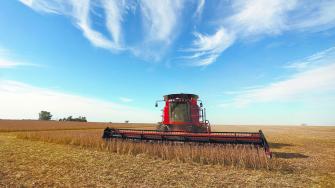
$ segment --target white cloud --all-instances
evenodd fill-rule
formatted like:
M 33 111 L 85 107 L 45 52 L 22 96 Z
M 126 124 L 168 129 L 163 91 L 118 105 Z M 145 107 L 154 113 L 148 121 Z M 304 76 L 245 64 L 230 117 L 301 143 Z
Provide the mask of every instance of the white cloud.
M 109 31 L 112 36 L 112 40 L 98 31 L 93 29 L 91 25 L 90 12 L 92 8 L 92 4 L 91 0 L 80 0 L 82 1 L 72 0 L 67 1 L 61 0 L 19 0 L 23 3 L 29 7 L 37 11 L 41 12 L 57 14 L 68 16 L 72 18 L 77 26 L 82 30 L 85 37 L 95 46 L 107 49 L 114 50 L 121 50 L 122 46 L 120 45 L 121 29 L 121 25 L 123 9 L 122 5 L 125 5 L 121 1 L 111 0 L 102 2 L 106 12 L 106 25 Z
M 188 49 L 185 51 L 193 53 L 192 55 L 186 56 L 186 59 L 190 59 L 191 62 L 192 60 L 192 65 L 199 66 L 205 66 L 215 62 L 219 55 L 233 43 L 235 39 L 234 35 L 228 32 L 223 28 L 220 28 L 215 34 L 211 35 L 211 36 L 198 33 L 195 33 L 196 38 L 193 42 L 193 48 Z
M 185 0 L 177 0 L 173 1 L 167 0 L 144 0 L 140 1 L 120 0 L 19 0 L 25 5 L 37 11 L 45 13 L 64 15 L 70 17 L 78 28 L 82 31 L 84 36 L 95 46 L 115 51 L 127 50 L 137 56 L 155 61 L 161 60 L 166 51 L 170 51 L 169 47 L 179 34 L 184 27 L 193 27 L 197 30 L 198 21 L 193 23 L 191 19 L 199 19 L 203 12 L 206 2 L 205 0 L 200 0 L 196 2 L 196 6 L 186 5 Z M 197 32 L 194 39 L 189 48 L 198 49 L 191 52 L 186 52 L 186 58 L 198 66 L 205 66 L 211 64 L 217 60 L 221 53 L 235 42 L 265 37 L 268 36 L 279 35 L 285 32 L 310 32 L 321 31 L 335 27 L 335 1 L 327 0 L 313 1 L 315 0 L 288 0 L 284 1 L 280 0 L 237 0 L 233 1 L 226 1 L 224 6 L 218 6 L 210 11 L 220 11 L 212 15 L 220 15 L 212 20 L 210 20 L 210 15 L 201 21 L 210 28 L 204 28 L 205 32 Z M 123 23 L 130 23 L 135 24 L 139 31 L 135 31 L 136 36 L 125 36 L 129 33 L 133 35 L 134 31 L 124 31 L 126 29 L 135 27 L 123 27 Z M 142 22 L 138 23 L 136 18 L 136 23 L 128 22 L 128 12 L 132 12 L 137 17 L 141 16 Z M 104 21 L 105 29 L 109 32 L 106 34 L 93 27 L 101 21 Z M 210 43 L 218 43 L 210 50 L 201 51 L 201 45 L 205 45 Z M 99 9 L 103 10 L 104 14 L 94 17 L 94 12 Z M 190 6 L 194 14 L 188 18 L 182 18 L 189 13 Z M 210 35 L 204 34 L 211 30 L 216 27 L 217 31 Z M 218 38 L 220 34 L 223 38 Z M 190 22 L 185 24 L 181 22 Z
M 82 30 L 85 37 L 90 40 L 91 43 L 96 46 L 102 48 L 114 50 L 118 49 L 118 48 L 117 44 L 107 38 L 102 34 L 91 27 L 89 14 L 90 10 L 90 2 L 89 0 L 79 1 L 75 1 L 73 0 L 72 9 L 73 7 L 73 13 L 72 15 L 76 21 L 76 23 Z
M 20 63 L 4 59 L 3 58 L 2 60 L 0 56 L 0 70 L 2 68 L 13 68 L 18 66 L 22 66 L 26 65 L 24 63 Z
M 133 101 L 133 99 L 125 97 L 120 97 L 119 99 L 123 102 L 124 102 L 128 103 Z
M 275 82 L 264 86 L 243 90 L 236 94 L 231 102 L 226 103 L 221 106 L 229 106 L 244 107 L 251 104 L 255 103 L 266 102 L 277 102 L 291 100 L 299 98 L 303 96 L 310 96 L 314 99 L 311 100 L 318 100 L 319 95 L 322 94 L 335 91 L 335 48 L 331 48 L 329 49 L 306 58 L 310 62 L 306 63 L 302 62 L 300 63 L 305 65 L 309 67 L 301 71 L 300 66 L 293 65 L 295 67 L 299 67 L 298 72 L 292 75 L 287 79 Z M 310 60 L 314 59 L 314 61 Z M 320 65 L 319 63 L 323 63 Z
M 0 69 L 10 68 L 14 68 L 20 66 L 26 66 L 41 67 L 41 65 L 29 63 L 24 62 L 16 60 L 14 60 L 11 56 L 10 58 L 11 54 L 10 51 L 3 48 L 0 48 Z
M 132 8 L 132 3 L 124 0 L 102 0 L 98 1 L 102 6 L 105 12 L 106 27 L 113 38 L 110 39 L 91 27 L 90 11 L 93 7 L 93 1 L 89 0 L 83 0 L 79 1 L 75 0 L 66 1 L 62 0 L 20 0 L 21 2 L 37 11 L 49 13 L 60 14 L 72 17 L 83 33 L 95 46 L 115 50 L 121 49 L 121 43 L 123 14 L 124 14 L 127 8 Z M 161 1 L 143 0 L 140 3 L 145 26 L 146 26 L 148 35 L 148 40 L 155 40 L 169 43 L 173 37 L 174 32 L 178 21 L 178 16 L 182 7 L 182 1 L 173 1 L 165 0 Z
M 230 34 L 230 36 L 234 36 L 234 40 L 230 45 L 237 41 L 253 39 L 266 36 L 278 35 L 284 32 L 294 31 L 299 32 L 306 31 L 311 32 L 320 31 L 335 27 L 335 14 L 333 13 L 335 9 L 335 1 L 309 1 L 289 0 L 285 1 L 277 0 L 250 0 L 248 1 L 240 0 L 231 1 L 230 8 L 231 6 L 231 13 L 227 16 L 218 18 L 218 28 L 225 28 L 225 32 Z M 197 65 L 207 65 L 213 63 L 228 46 L 215 55 L 202 59 L 198 59 L 199 54 L 201 54 L 201 49 L 194 54 L 188 57 L 195 61 Z M 224 10 L 220 9 L 219 12 L 229 12 L 229 10 Z M 193 46 L 196 41 L 198 41 L 199 36 L 194 39 Z M 214 37 L 216 33 L 211 36 L 207 36 L 210 38 Z
M 171 42 L 171 39 L 176 32 L 176 28 L 178 21 L 180 13 L 183 7 L 183 1 L 179 0 L 174 1 L 164 0 L 156 1 L 158 0 L 140 0 L 141 6 L 142 14 L 144 18 L 144 24 L 147 30 L 148 36 L 147 36 L 149 40 L 158 41 L 163 41 L 169 43 Z
M 296 11 L 292 16 L 293 17 L 292 22 L 290 25 L 292 29 L 320 31 L 331 28 L 335 26 L 335 16 L 334 12 L 335 8 L 335 1 L 329 0 L 325 0 L 317 1 L 317 3 L 314 3 L 316 2 L 312 0 L 310 1 L 299 1 L 299 5 L 300 11 Z
M 83 34 L 94 46 L 115 51 L 127 50 L 138 56 L 149 57 L 158 60 L 177 35 L 184 1 L 182 0 L 173 1 L 165 0 L 160 1 L 150 0 L 137 1 L 125 0 L 67 0 L 20 0 L 22 3 L 38 12 L 63 15 L 70 17 L 78 28 L 83 32 Z M 134 40 L 132 35 L 128 42 L 123 27 L 124 18 L 128 12 L 137 13 L 143 18 L 141 23 L 136 23 L 141 31 L 134 32 L 139 36 Z M 94 24 L 102 20 L 105 20 L 105 29 L 109 32 L 110 36 L 103 33 L 98 30 L 93 28 Z M 93 13 L 97 7 L 103 10 L 104 14 L 93 18 Z M 140 7 L 140 11 L 136 11 L 136 7 Z M 128 33 L 134 34 L 133 31 Z
M 187 57 L 194 61 L 193 65 L 204 66 L 214 63 L 221 53 L 234 43 L 236 37 L 247 36 L 259 34 L 278 34 L 285 28 L 286 12 L 294 8 L 296 3 L 295 0 L 291 1 L 285 1 L 275 0 L 271 1 L 265 0 L 256 0 L 248 1 L 238 0 L 232 2 L 233 14 L 227 18 L 224 18 L 224 23 L 216 33 L 211 36 L 204 36 L 201 34 L 197 34 L 193 44 L 197 49 L 194 54 Z M 209 46 L 213 49 L 209 50 L 206 46 Z
M 59 118 L 66 117 L 70 115 L 77 116 L 85 116 L 90 121 L 104 121 L 121 122 L 128 120 L 131 122 L 153 122 L 158 121 L 159 116 L 143 109 L 122 105 L 112 102 L 70 94 L 43 88 L 36 87 L 23 83 L 14 81 L 0 80 L 0 102 L 1 106 L 0 111 L 0 118 L 23 119 L 21 118 L 36 119 L 39 111 L 44 110 L 50 111 L 53 114 L 55 118 Z
M 113 40 L 115 43 L 115 44 L 119 46 L 120 45 L 121 31 L 122 15 L 126 6 L 126 2 L 125 1 L 113 0 L 103 0 L 102 3 L 105 9 L 106 19 L 106 25 L 108 29 L 112 36 Z
M 252 103 L 263 102 L 279 101 L 291 99 L 295 99 L 301 96 L 311 92 L 316 93 L 329 91 L 334 90 L 335 86 L 335 64 L 333 64 L 311 70 L 310 70 L 297 74 L 286 80 L 274 83 L 261 88 L 245 91 L 245 93 L 241 95 L 236 97 L 234 103 L 238 106 L 244 106 Z
M 334 62 L 335 58 L 335 47 L 332 47 L 328 49 L 314 54 L 308 57 L 301 60 L 291 62 L 286 65 L 285 68 L 293 69 L 299 71 L 314 68 L 321 65 L 328 64 L 331 62 Z
M 231 16 L 223 19 L 223 24 L 227 27 L 243 37 L 252 37 L 255 35 L 276 35 L 286 31 L 302 31 L 300 30 L 318 31 L 331 28 L 335 26 L 335 14 L 333 13 L 335 8 L 335 1 L 330 1 L 326 0 L 320 1 L 312 1 L 290 0 L 285 1 L 277 0 L 254 0 L 248 1 L 238 0 L 232 2 L 233 12 Z
M 203 10 L 205 6 L 205 2 L 207 1 L 203 0 L 199 0 L 198 3 L 196 10 L 194 14 L 196 18 L 197 18 L 201 17 Z
M 232 6 L 234 14 L 226 20 L 226 21 L 230 28 L 236 32 L 240 33 L 247 36 L 259 34 L 277 34 L 281 33 L 281 31 L 286 29 L 287 25 L 287 13 L 295 8 L 297 4 L 297 0 L 289 0 L 285 1 L 277 0 L 254 0 L 248 1 L 238 0 L 233 2 Z
M 49 13 L 60 14 L 65 11 L 66 11 L 65 8 L 70 5 L 70 2 L 59 0 L 53 0 L 49 1 L 45 0 L 20 0 L 22 3 L 37 11 L 45 12 Z

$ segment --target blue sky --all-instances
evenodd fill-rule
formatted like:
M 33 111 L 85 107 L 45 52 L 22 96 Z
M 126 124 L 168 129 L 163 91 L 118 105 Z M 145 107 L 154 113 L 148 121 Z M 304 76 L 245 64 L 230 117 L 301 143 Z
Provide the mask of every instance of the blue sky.
M 160 108 L 154 108 L 154 101 L 169 93 L 197 93 L 206 105 L 208 119 L 214 124 L 292 124 L 335 125 L 335 1 L 270 0 L 230 1 L 182 0 L 178 1 L 160 0 L 125 1 L 107 0 L 22 0 L 20 1 L 0 1 L 0 118 L 35 118 L 40 110 L 51 111 L 55 119 L 71 115 L 84 115 L 91 121 L 107 121 L 156 122 L 160 120 Z

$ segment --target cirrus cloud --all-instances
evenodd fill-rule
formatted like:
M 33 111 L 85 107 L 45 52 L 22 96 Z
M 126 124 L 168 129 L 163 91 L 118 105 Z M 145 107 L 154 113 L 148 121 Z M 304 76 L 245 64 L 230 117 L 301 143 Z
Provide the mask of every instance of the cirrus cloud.
M 287 101 L 295 100 L 304 96 L 311 99 L 313 101 L 318 101 L 320 97 L 319 96 L 323 94 L 333 94 L 335 91 L 335 48 L 332 47 L 303 59 L 292 63 L 284 68 L 293 68 L 296 72 L 285 79 L 273 82 L 267 85 L 251 87 L 237 92 L 231 92 L 233 98 L 228 102 L 221 104 L 224 107 L 230 106 L 235 107 L 245 107 L 257 103 L 261 103 Z
M 18 59 L 16 58 L 11 57 L 13 56 L 11 52 L 8 50 L 0 47 L 0 69 L 6 69 L 18 67 L 41 67 L 41 65 L 30 63 L 24 62 L 20 60 L 16 60 Z
M 335 1 L 329 1 L 325 0 L 316 2 L 314 1 L 287 0 L 288 1 L 274 0 L 251 0 L 247 1 L 241 0 L 235 0 L 237 1 L 232 1 L 230 5 L 231 9 L 226 8 L 225 12 L 230 12 L 226 15 L 228 16 L 215 18 L 217 23 L 216 27 L 220 29 L 224 28 L 226 33 L 229 33 L 230 39 L 231 42 L 227 44 L 227 40 L 221 41 L 218 39 L 215 41 L 227 46 L 218 51 L 197 51 L 190 55 L 188 53 L 187 57 L 193 61 L 195 65 L 208 65 L 214 63 L 220 55 L 224 51 L 235 42 L 264 37 L 268 36 L 279 35 L 285 32 L 317 32 L 335 27 L 335 14 L 333 13 L 335 8 Z M 204 46 L 199 46 L 199 39 L 198 35 L 203 35 L 199 33 L 192 42 L 191 48 L 197 48 L 201 49 L 206 47 L 206 43 L 201 44 Z M 199 57 L 199 52 L 206 53 L 208 56 Z M 216 32 L 212 35 L 206 38 L 215 38 Z M 225 10 L 219 9 L 222 13 Z
M 82 1 L 72 0 L 67 1 L 61 0 L 20 0 L 22 3 L 36 11 L 44 13 L 63 15 L 71 18 L 76 26 L 83 32 L 83 34 L 94 46 L 110 50 L 114 52 L 121 51 L 127 51 L 132 52 L 136 55 L 144 55 L 149 51 L 144 49 L 151 48 L 151 51 L 156 51 L 150 46 L 152 45 L 156 46 L 157 42 L 164 46 L 170 45 L 174 38 L 176 33 L 178 23 L 179 23 L 178 17 L 180 14 L 184 2 L 183 0 L 173 1 L 166 0 L 160 1 L 144 0 L 139 2 L 128 0 L 80 0 Z M 139 44 L 129 44 L 125 42 L 127 31 L 124 31 L 124 24 L 125 18 L 129 12 L 135 13 L 135 11 L 139 7 L 142 19 L 142 23 L 144 30 L 145 38 L 141 39 Z M 105 22 L 104 25 L 108 32 L 107 34 L 93 28 L 94 22 L 98 22 L 102 20 Z M 102 18 L 94 18 L 92 13 L 96 8 L 100 8 L 104 10 L 105 15 L 99 16 Z M 159 52 L 149 52 L 152 53 L 161 53 Z
M 81 30 L 83 34 L 94 46 L 110 50 L 114 52 L 125 51 L 151 61 L 160 61 L 167 51 L 178 51 L 173 44 L 176 40 L 188 38 L 185 42 L 183 49 L 193 49 L 193 51 L 182 51 L 182 59 L 196 66 L 207 66 L 215 62 L 226 49 L 238 42 L 242 42 L 257 38 L 269 37 L 287 32 L 317 32 L 335 27 L 335 15 L 333 11 L 335 7 L 335 2 L 327 0 L 315 1 L 289 0 L 285 1 L 279 0 L 251 0 L 247 1 L 241 0 L 222 2 L 227 6 L 219 6 L 206 9 L 207 4 L 212 2 L 201 0 L 186 4 L 184 0 L 178 0 L 174 1 L 164 0 L 159 1 L 151 0 L 134 1 L 128 0 L 36 0 L 19 0 L 24 4 L 34 10 L 42 13 L 63 15 L 71 18 L 76 26 Z M 216 16 L 204 17 L 206 11 L 216 11 Z M 94 26 L 102 21 L 105 33 Z M 102 9 L 104 14 L 97 16 L 93 14 L 98 9 Z M 189 40 L 189 35 L 193 35 L 193 39 Z M 202 23 L 206 26 L 199 29 Z M 213 45 L 208 50 L 208 45 Z

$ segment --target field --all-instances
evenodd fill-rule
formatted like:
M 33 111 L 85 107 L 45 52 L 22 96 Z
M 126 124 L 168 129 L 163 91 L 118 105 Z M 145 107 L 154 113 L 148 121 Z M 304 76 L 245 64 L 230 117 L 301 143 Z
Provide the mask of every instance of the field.
M 229 186 L 252 187 L 291 187 L 308 187 L 312 186 L 335 187 L 335 127 L 283 126 L 214 126 L 214 131 L 256 131 L 262 129 L 270 143 L 274 156 L 271 160 L 264 157 L 253 148 L 237 148 L 233 146 L 218 146 L 214 148 L 203 146 L 199 150 L 198 146 L 164 145 L 151 145 L 153 149 L 142 143 L 114 142 L 107 144 L 100 139 L 102 131 L 106 126 L 128 128 L 153 129 L 155 125 L 149 124 L 78 123 L 70 122 L 16 121 L 0 120 L 0 187 L 7 186 L 38 186 L 81 187 L 112 186 L 125 187 L 225 187 Z
M 32 131 L 37 131 L 60 130 L 78 130 L 99 129 L 103 129 L 107 127 L 107 126 L 111 127 L 128 128 L 138 129 L 136 128 L 147 129 L 151 129 L 155 126 L 152 124 L 143 124 L 127 123 L 129 124 L 121 123 L 109 123 L 87 122 L 68 122 L 48 121 L 26 120 L 0 120 L 0 132 L 9 132 Z

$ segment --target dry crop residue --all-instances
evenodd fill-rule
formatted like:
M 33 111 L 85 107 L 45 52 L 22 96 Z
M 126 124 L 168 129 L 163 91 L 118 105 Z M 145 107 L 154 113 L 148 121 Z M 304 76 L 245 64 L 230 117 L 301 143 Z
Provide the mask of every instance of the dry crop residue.
M 115 154 L 107 152 L 83 149 L 63 145 L 18 139 L 14 135 L 0 134 L 0 141 L 4 141 L 0 146 L 0 162 L 3 166 L 0 170 L 0 174 L 4 174 L 4 178 L 0 180 L 0 185 L 15 186 L 72 186 L 74 185 L 79 187 L 84 186 L 142 186 L 155 187 L 168 186 L 205 187 L 212 186 L 217 187 L 238 185 L 243 186 L 249 186 L 274 185 L 278 186 L 297 185 L 301 186 L 311 184 L 310 180 L 297 176 L 291 173 L 283 173 L 278 171 L 258 170 L 252 170 L 229 168 L 218 165 L 206 165 L 186 163 L 165 160 L 156 160 L 144 155 L 132 156 Z
M 274 154 L 275 160 L 287 167 L 273 170 L 263 169 L 253 169 L 218 165 L 197 163 L 190 161 L 184 162 L 173 159 L 163 160 L 158 157 L 152 157 L 150 153 L 131 155 L 121 152 L 120 154 L 95 147 L 85 147 L 75 144 L 70 138 L 68 143 L 64 142 L 60 144 L 16 138 L 19 132 L 5 133 L 1 131 L 9 127 L 11 131 L 26 130 L 31 132 L 37 128 L 39 133 L 59 132 L 65 135 L 74 135 L 89 140 L 94 144 L 97 138 L 101 136 L 103 128 L 91 129 L 86 125 L 96 125 L 95 123 L 81 124 L 76 125 L 65 122 L 11 121 L 12 127 L 0 119 L 0 188 L 6 186 L 13 187 L 25 186 L 32 187 L 58 186 L 93 187 L 99 186 L 112 187 L 133 187 L 137 186 L 156 187 L 225 187 L 229 186 L 254 187 L 335 187 L 335 127 L 283 126 L 214 126 L 213 129 L 219 131 L 256 131 L 262 128 Z M 152 129 L 152 125 L 145 124 L 141 125 L 137 124 L 107 124 L 103 125 L 137 128 Z M 49 129 L 51 125 L 53 131 L 39 131 Z M 78 130 L 63 130 L 73 128 Z
M 234 145 L 212 144 L 185 143 L 175 142 L 160 142 L 156 143 L 148 142 L 136 142 L 127 140 L 113 139 L 106 141 L 101 138 L 101 131 L 83 130 L 79 131 L 53 131 L 33 132 L 19 133 L 17 138 L 63 144 L 79 146 L 83 148 L 92 148 L 104 151 L 121 154 L 131 155 L 135 156 L 139 154 L 145 154 L 154 158 L 158 158 L 168 160 L 176 160 L 182 162 L 194 162 L 202 164 L 219 164 L 225 166 L 230 166 L 243 168 L 258 169 L 262 168 L 275 170 L 281 168 L 281 165 L 275 159 L 269 160 L 263 149 L 248 145 Z

